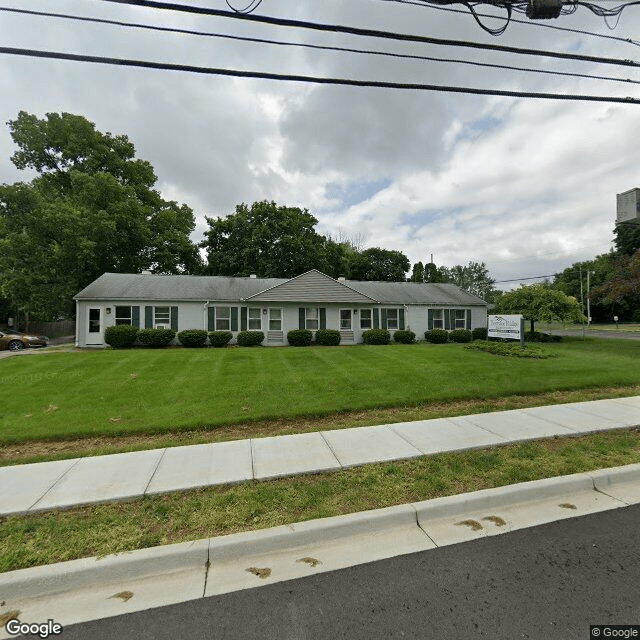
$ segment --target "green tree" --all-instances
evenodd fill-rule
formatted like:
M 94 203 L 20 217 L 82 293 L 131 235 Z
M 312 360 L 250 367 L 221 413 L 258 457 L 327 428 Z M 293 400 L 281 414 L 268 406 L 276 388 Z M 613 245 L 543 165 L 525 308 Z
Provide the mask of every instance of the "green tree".
M 441 271 L 433 262 L 429 262 L 424 265 L 424 281 L 431 283 L 439 283 L 443 282 L 443 275 Z
M 495 313 L 512 314 L 522 314 L 525 320 L 530 321 L 530 331 L 534 332 L 534 325 L 536 321 L 543 321 L 548 322 L 556 320 L 564 322 L 582 322 L 586 320 L 582 313 L 580 304 L 576 298 L 569 296 L 545 283 L 529 285 L 522 285 L 517 289 L 502 294 L 499 298 L 495 308 Z
M 495 279 L 491 278 L 484 262 L 480 263 L 471 261 L 466 265 L 455 265 L 451 268 L 441 267 L 440 270 L 442 277 L 442 281 L 455 284 L 464 290 L 483 299 L 488 302 L 492 302 L 498 292 L 494 287 Z
M 420 261 L 413 265 L 411 277 L 408 279 L 412 282 L 424 283 L 425 270 L 423 263 Z
M 346 246 L 318 234 L 314 228 L 318 220 L 306 210 L 295 207 L 279 206 L 274 202 L 262 201 L 253 203 L 250 207 L 243 203 L 236 206 L 235 213 L 223 218 L 206 218 L 209 227 L 200 246 L 207 250 L 207 273 L 212 275 L 243 276 L 255 274 L 261 277 L 278 277 L 289 278 L 315 268 L 333 277 L 345 275 L 347 268 Z
M 411 266 L 408 258 L 400 251 L 377 248 L 368 248 L 352 256 L 349 275 L 351 279 L 365 281 L 381 281 L 402 282 L 406 281 L 406 274 Z
M 138 272 L 146 268 L 158 273 L 194 273 L 202 268 L 197 247 L 188 239 L 195 226 L 193 213 L 188 206 L 164 200 L 153 187 L 157 179 L 149 162 L 135 158 L 135 149 L 127 137 L 101 133 L 84 117 L 71 114 L 47 114 L 43 120 L 21 111 L 17 119 L 9 122 L 10 133 L 18 148 L 11 159 L 19 169 L 34 169 L 40 174 L 29 183 L 18 183 L 0 186 L 0 295 L 11 301 L 11 306 L 43 319 L 73 314 L 73 295 L 104 272 Z
M 640 307 L 640 249 L 630 257 L 622 255 L 615 258 L 608 279 L 592 292 L 595 297 L 621 304 L 623 311 L 627 315 L 631 316 L 633 312 L 637 312 Z
M 640 250 L 640 221 L 636 220 L 624 221 L 626 222 L 617 223 L 614 229 L 614 244 L 616 248 L 616 253 L 626 256 L 631 257 L 636 251 Z

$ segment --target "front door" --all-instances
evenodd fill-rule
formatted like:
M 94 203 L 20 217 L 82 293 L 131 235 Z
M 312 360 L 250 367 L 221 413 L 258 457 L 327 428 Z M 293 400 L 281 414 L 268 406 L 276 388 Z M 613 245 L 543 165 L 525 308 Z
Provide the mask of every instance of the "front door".
M 102 313 L 100 308 L 88 308 L 88 322 L 87 345 L 104 345 L 104 330 L 102 324 L 101 317 Z

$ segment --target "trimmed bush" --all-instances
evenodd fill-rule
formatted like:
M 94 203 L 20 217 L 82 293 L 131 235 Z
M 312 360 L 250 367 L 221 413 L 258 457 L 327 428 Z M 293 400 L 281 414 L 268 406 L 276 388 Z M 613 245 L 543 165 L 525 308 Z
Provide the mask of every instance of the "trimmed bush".
M 449 335 L 447 331 L 443 329 L 433 329 L 425 332 L 425 339 L 429 342 L 435 344 L 442 344 L 447 342 L 449 338 Z
M 472 330 L 472 339 L 475 340 L 487 340 L 488 329 L 485 327 L 477 327 Z
M 135 341 L 139 330 L 136 326 L 122 324 L 124 325 L 116 325 L 105 328 L 105 342 L 113 348 L 131 348 Z
M 175 337 L 176 332 L 171 329 L 156 329 L 151 328 L 147 329 L 142 329 L 138 331 L 137 340 L 146 346 L 156 348 L 165 347 L 171 343 Z
M 237 344 L 241 346 L 253 346 L 260 345 L 263 341 L 265 337 L 263 331 L 240 331 L 237 336 Z
M 481 351 L 500 356 L 509 357 L 543 359 L 557 357 L 557 355 L 543 352 L 541 346 L 530 346 L 520 347 L 519 342 L 511 341 L 507 342 L 485 341 L 476 341 L 463 348 L 477 351 Z
M 472 341 L 472 331 L 465 329 L 454 329 L 449 334 L 449 339 L 451 342 L 462 343 L 468 343 Z
M 415 333 L 411 331 L 407 330 L 399 330 L 394 332 L 393 337 L 394 342 L 406 344 L 411 344 L 415 342 Z
M 213 331 L 208 334 L 210 345 L 217 348 L 225 347 L 229 343 L 233 336 L 230 331 Z
M 390 344 L 390 334 L 388 330 L 384 329 L 369 329 L 371 330 L 364 331 L 362 335 L 363 341 L 365 344 L 376 345 Z
M 562 336 L 555 335 L 543 333 L 535 331 L 533 332 L 529 331 L 525 333 L 525 341 L 545 343 L 550 342 L 558 342 L 562 341 Z
M 315 340 L 318 345 L 329 346 L 336 346 L 340 344 L 341 339 L 341 335 L 338 330 L 326 329 L 321 329 L 316 332 Z
M 179 332 L 177 335 L 179 342 L 185 347 L 202 347 L 205 345 L 207 338 L 207 331 L 200 329 L 191 329 Z
M 287 332 L 287 340 L 291 346 L 310 346 L 312 339 L 312 333 L 310 330 L 302 329 L 298 329 Z

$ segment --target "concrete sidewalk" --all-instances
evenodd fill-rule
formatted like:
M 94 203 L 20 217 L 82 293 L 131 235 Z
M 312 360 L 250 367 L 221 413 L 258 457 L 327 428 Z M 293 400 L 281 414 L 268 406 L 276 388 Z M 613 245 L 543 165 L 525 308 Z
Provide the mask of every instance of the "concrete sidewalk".
M 568 436 L 640 425 L 640 396 L 557 405 L 394 424 L 170 448 L 4 467 L 0 468 L 0 516 L 35 512 L 57 508 L 132 499 L 148 495 L 232 483 L 335 470 L 366 464 L 558 436 Z

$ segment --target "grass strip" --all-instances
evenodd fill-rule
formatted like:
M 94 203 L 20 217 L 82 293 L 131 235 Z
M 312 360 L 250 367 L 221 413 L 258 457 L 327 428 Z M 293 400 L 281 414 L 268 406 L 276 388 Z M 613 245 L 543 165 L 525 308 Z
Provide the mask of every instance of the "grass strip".
M 403 461 L 371 465 L 328 473 L 216 487 L 143 498 L 137 501 L 94 506 L 0 519 L 0 572 L 86 557 L 97 556 L 321 518 L 550 477 L 640 462 L 640 429 L 629 429 L 576 437 L 556 438 L 486 449 L 436 455 Z

